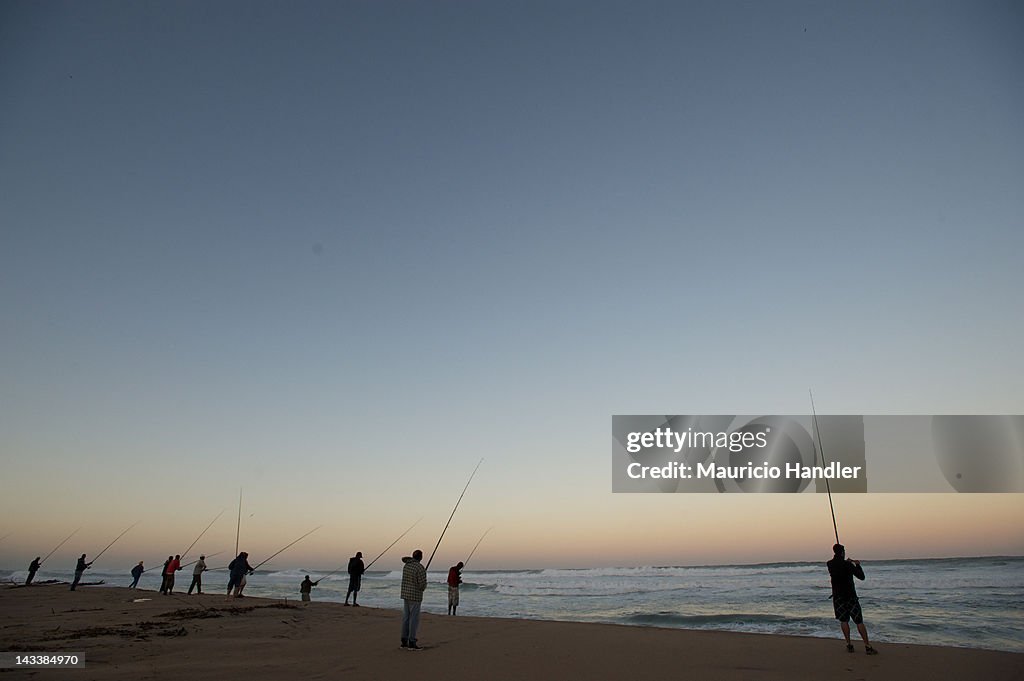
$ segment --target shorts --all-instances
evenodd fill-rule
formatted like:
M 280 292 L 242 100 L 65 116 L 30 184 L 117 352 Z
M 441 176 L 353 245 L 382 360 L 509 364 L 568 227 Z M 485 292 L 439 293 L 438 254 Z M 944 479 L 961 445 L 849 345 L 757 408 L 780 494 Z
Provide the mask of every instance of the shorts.
M 833 597 L 833 603 L 835 615 L 835 619 L 845 623 L 852 619 L 855 624 L 859 624 L 863 623 L 862 611 L 857 596 L 850 597 Z
M 448 586 L 448 603 L 449 607 L 455 606 L 459 605 L 459 586 Z
M 350 580 L 348 588 L 348 592 L 358 592 L 361 587 L 361 575 L 350 575 Z

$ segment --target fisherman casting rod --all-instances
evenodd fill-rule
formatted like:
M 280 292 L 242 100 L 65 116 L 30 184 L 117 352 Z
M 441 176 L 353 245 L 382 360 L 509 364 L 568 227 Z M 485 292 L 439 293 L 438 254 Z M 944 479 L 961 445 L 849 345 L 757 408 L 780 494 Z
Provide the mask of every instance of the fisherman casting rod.
M 464 495 L 477 471 L 482 463 L 483 459 L 482 457 L 474 469 L 455 506 L 432 552 L 425 569 L 428 569 L 437 550 L 448 528 L 453 517 L 459 506 Z

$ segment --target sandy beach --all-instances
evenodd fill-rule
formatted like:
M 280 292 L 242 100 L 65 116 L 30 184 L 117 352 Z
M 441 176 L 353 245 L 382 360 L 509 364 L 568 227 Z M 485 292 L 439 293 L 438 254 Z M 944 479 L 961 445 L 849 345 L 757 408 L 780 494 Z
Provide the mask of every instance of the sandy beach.
M 0 650 L 7 652 L 80 652 L 86 656 L 85 670 L 3 670 L 3 678 L 160 679 L 337 679 L 395 679 L 410 675 L 428 679 L 521 679 L 526 678 L 661 679 L 678 674 L 710 680 L 831 678 L 897 680 L 969 676 L 988 680 L 1019 679 L 1024 675 L 1024 655 L 980 650 L 891 644 L 879 645 L 880 655 L 868 657 L 859 644 L 855 654 L 847 654 L 840 640 L 576 623 L 423 615 L 419 639 L 426 649 L 415 653 L 398 648 L 400 614 L 396 610 L 253 598 L 229 601 L 221 594 L 161 596 L 158 592 L 86 586 L 71 594 L 63 585 L 0 589 L 0 607 L 4 613 Z

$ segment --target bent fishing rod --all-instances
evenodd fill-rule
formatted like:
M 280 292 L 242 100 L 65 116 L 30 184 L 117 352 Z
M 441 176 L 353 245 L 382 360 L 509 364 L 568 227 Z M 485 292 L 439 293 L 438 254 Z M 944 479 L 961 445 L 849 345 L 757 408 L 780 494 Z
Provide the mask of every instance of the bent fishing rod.
M 485 537 L 493 528 L 493 526 L 487 529 L 480 538 L 467 558 L 463 563 L 463 568 L 467 567 L 470 560 L 473 556 Z
M 460 504 L 462 499 L 466 492 L 472 480 L 483 461 L 482 457 L 474 469 L 461 494 L 448 520 L 429 558 L 425 569 L 428 569 L 437 550 Z
M 809 388 L 809 393 L 812 409 L 812 413 L 814 429 L 817 438 L 818 450 L 820 452 L 823 466 L 829 466 L 826 459 L 819 429 L 813 397 L 813 392 Z M 824 477 L 833 522 L 836 544 L 840 544 L 835 514 L 828 477 Z
M 89 562 L 90 565 L 95 562 L 125 534 L 140 523 L 136 522 L 125 530 L 120 534 L 98 554 Z
M 62 546 L 76 534 L 81 528 L 80 527 L 74 531 L 66 538 L 61 542 L 49 553 L 40 561 L 40 566 Z

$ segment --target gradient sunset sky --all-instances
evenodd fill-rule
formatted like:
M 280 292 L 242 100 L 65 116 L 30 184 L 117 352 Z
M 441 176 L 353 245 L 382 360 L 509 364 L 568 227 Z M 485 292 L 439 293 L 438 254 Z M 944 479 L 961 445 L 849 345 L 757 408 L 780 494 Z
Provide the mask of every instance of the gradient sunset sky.
M 1024 265 L 1024 5 L 1011 2 L 26 2 L 0 2 L 0 537 L 0 567 L 21 569 L 80 525 L 82 531 L 50 560 L 56 569 L 97 551 L 135 520 L 140 524 L 102 559 L 111 570 L 183 550 L 219 511 L 227 509 L 198 550 L 233 549 L 239 487 L 245 492 L 241 542 L 257 562 L 316 525 L 324 527 L 274 564 L 331 569 L 359 550 L 374 556 L 421 515 L 423 521 L 379 567 L 390 569 L 413 548 L 431 549 L 475 462 L 486 457 L 436 561 L 463 559 L 484 529 L 495 527 L 474 560 L 477 568 L 667 565 L 827 559 L 833 539 L 826 497 L 818 495 L 613 495 L 610 476 L 611 414 L 806 414 L 811 386 L 820 412 L 860 414 L 1024 413 Z M 1024 495 L 873 495 L 836 497 L 841 532 L 852 556 L 874 558 L 1024 553 Z

